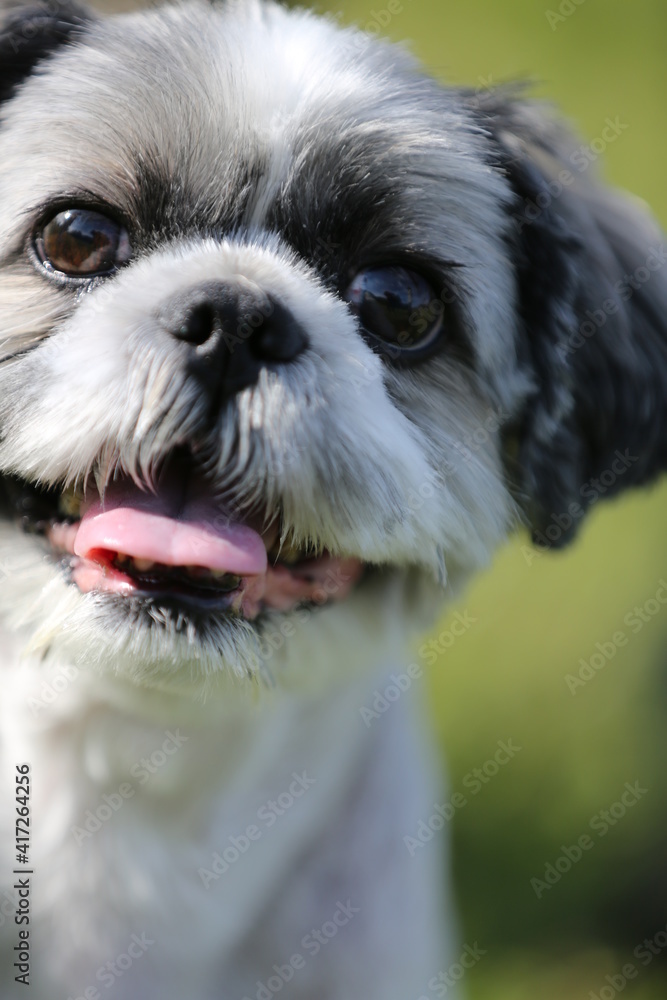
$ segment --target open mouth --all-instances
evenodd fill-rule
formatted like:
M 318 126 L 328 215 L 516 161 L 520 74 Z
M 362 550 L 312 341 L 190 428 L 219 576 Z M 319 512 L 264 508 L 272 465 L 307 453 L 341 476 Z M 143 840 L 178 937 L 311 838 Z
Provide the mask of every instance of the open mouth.
M 53 556 L 64 566 L 71 581 L 83 593 L 104 593 L 154 604 L 164 604 L 204 612 L 229 612 L 253 621 L 262 611 L 289 611 L 303 603 L 320 605 L 345 598 L 365 570 L 361 560 L 286 542 L 288 535 L 279 512 L 268 518 L 228 512 L 215 497 L 203 476 L 193 471 L 190 461 L 178 456 L 166 463 L 152 491 L 141 487 L 128 476 L 117 476 L 100 491 L 91 478 L 84 490 L 42 490 L 14 483 L 14 501 L 22 513 L 25 527 L 44 535 Z

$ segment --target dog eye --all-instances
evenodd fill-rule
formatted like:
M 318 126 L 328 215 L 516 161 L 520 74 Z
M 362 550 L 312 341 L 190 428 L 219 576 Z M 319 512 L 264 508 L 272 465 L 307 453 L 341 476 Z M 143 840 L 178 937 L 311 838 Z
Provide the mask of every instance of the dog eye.
M 374 342 L 378 343 L 383 353 L 398 361 L 418 360 L 439 342 L 444 326 L 444 304 L 427 280 L 418 273 L 400 266 L 382 266 L 362 270 L 354 278 L 343 296 L 358 316 L 364 330 Z
M 60 212 L 46 224 L 37 237 L 35 243 L 39 258 L 49 269 L 72 277 L 84 277 L 108 274 L 130 259 L 132 251 L 127 230 L 114 220 L 96 211 L 76 208 Z

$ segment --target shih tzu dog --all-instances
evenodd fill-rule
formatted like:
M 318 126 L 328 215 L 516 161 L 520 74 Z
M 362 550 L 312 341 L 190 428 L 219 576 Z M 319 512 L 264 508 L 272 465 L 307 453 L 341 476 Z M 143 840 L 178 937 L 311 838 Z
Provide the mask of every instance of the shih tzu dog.
M 450 90 L 426 76 L 404 51 L 305 12 L 288 11 L 268 0 L 193 1 L 106 19 L 66 0 L 4 5 L 0 33 L 0 537 L 2 819 L 1 928 L 3 998 L 150 1000 L 402 1000 L 424 994 L 447 962 L 440 850 L 407 851 L 403 838 L 431 813 L 438 780 L 413 704 L 406 645 L 518 524 L 527 524 L 542 547 L 565 544 L 599 494 L 590 484 L 605 476 L 605 496 L 649 481 L 667 466 L 667 254 L 661 233 L 642 204 L 598 184 L 560 122 L 516 93 Z M 379 719 L 362 710 L 392 675 L 397 696 Z

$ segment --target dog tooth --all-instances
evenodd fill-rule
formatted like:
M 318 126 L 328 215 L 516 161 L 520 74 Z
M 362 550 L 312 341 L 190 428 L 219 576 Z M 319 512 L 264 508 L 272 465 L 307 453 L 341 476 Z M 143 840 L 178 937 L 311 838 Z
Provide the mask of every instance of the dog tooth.
M 96 465 L 93 471 L 93 476 L 98 493 L 102 497 L 104 496 L 104 492 L 106 483 L 106 479 L 99 468 Z
M 74 489 L 70 489 L 61 495 L 58 504 L 58 512 L 69 517 L 78 517 L 80 511 L 82 499 L 81 495 Z
M 135 568 L 140 572 L 146 572 L 153 568 L 156 564 L 154 561 L 145 559 L 133 558 L 132 562 Z
M 230 592 L 238 588 L 241 584 L 242 577 L 232 574 L 224 570 L 212 569 L 207 572 L 207 576 L 214 580 L 225 589 Z

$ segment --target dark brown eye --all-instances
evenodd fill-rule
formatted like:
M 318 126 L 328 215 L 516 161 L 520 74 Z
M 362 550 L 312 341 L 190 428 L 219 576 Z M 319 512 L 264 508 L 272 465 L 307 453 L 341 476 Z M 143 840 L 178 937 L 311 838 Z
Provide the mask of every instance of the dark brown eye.
M 439 341 L 443 332 L 445 306 L 428 281 L 418 273 L 400 266 L 382 266 L 363 270 L 356 275 L 346 290 L 344 297 L 358 316 L 364 330 L 389 358 L 400 361 L 417 360 L 428 353 Z
M 72 277 L 84 277 L 108 274 L 130 259 L 132 251 L 127 231 L 120 223 L 98 212 L 81 208 L 75 208 L 62 211 L 49 221 L 37 236 L 35 244 L 39 258 L 49 269 Z

